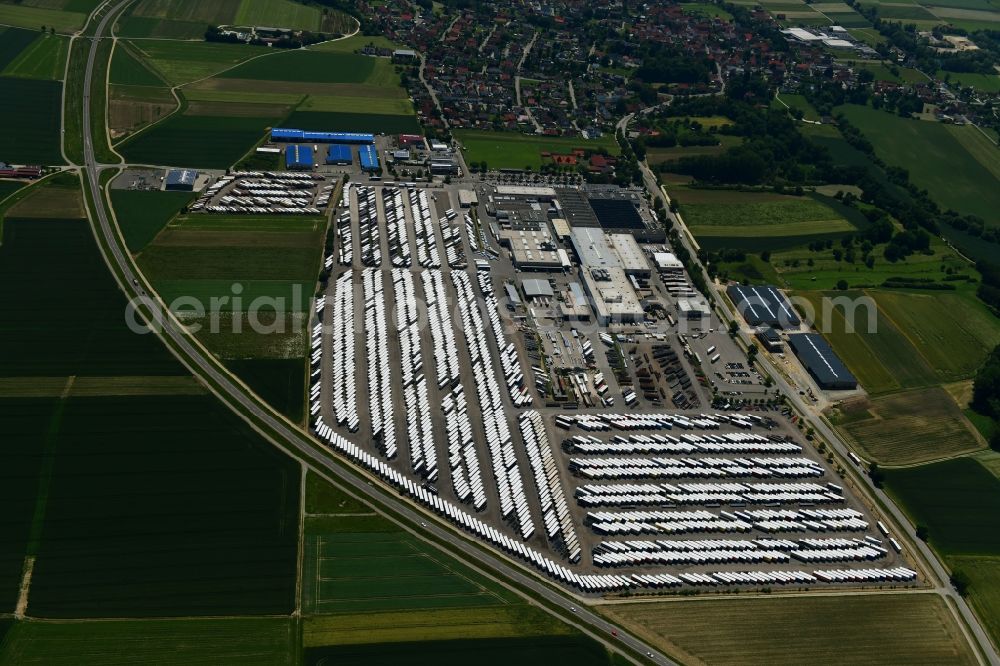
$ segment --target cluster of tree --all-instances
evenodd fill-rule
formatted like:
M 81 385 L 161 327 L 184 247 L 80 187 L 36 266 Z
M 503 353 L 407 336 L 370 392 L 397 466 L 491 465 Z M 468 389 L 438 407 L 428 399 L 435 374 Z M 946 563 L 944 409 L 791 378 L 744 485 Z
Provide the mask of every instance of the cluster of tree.
M 718 135 L 711 130 L 706 130 L 697 120 L 686 119 L 674 119 L 663 122 L 659 122 L 655 124 L 656 135 L 648 135 L 641 138 L 637 141 L 647 147 L 702 146 L 714 146 L 719 144 Z
M 982 218 L 974 215 L 962 215 L 952 210 L 948 210 L 943 213 L 940 219 L 941 222 L 955 229 L 989 242 L 996 243 L 1000 243 L 1000 227 L 989 227 Z
M 977 290 L 977 296 L 990 307 L 996 316 L 1000 316 L 1000 265 L 984 260 L 977 261 L 976 267 L 981 275 L 981 283 Z
M 991 447 L 1000 451 L 1000 345 L 994 348 L 977 373 L 973 385 L 973 394 L 970 405 L 975 411 L 992 419 L 994 423 L 994 435 L 991 442 Z
M 645 82 L 670 83 L 708 83 L 714 68 L 707 57 L 698 57 L 654 43 L 644 56 L 642 66 L 636 70 L 635 76 Z

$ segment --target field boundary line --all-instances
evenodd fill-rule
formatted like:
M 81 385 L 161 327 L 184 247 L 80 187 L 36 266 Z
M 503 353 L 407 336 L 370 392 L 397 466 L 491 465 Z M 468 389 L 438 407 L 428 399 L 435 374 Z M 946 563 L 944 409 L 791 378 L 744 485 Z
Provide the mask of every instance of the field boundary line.
M 434 563 L 450 572 L 453 575 L 460 577 L 487 594 L 497 599 L 503 605 L 511 605 L 503 599 L 477 582 L 471 579 L 466 575 L 455 570 L 446 564 L 440 561 L 428 553 L 421 553 L 417 551 L 413 544 L 408 541 L 404 541 L 409 547 L 413 548 L 416 554 L 425 556 Z

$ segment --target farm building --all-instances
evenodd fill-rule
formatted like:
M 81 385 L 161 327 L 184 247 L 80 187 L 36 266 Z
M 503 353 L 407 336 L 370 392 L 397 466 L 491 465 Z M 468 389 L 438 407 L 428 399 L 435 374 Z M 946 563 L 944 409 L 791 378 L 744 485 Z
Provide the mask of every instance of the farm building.
M 838 357 L 834 353 L 828 343 L 819 334 L 811 333 L 802 333 L 789 335 L 789 344 L 803 366 L 813 378 L 819 387 L 825 390 L 850 390 L 857 388 L 857 380 Z
M 193 191 L 198 175 L 198 171 L 182 169 L 172 169 L 167 172 L 164 185 L 165 189 L 171 191 Z
M 350 165 L 353 161 L 351 147 L 346 144 L 332 144 L 328 147 L 326 159 L 326 164 L 331 165 Z
M 774 286 L 750 286 L 732 285 L 726 290 L 736 309 L 750 326 L 769 326 L 779 328 L 797 328 L 801 323 L 800 319 L 784 296 Z
M 313 150 L 310 146 L 292 145 L 286 148 L 286 169 L 291 170 L 312 170 L 314 163 Z
M 359 158 L 362 170 L 375 173 L 381 173 L 381 168 L 378 153 L 376 149 L 373 145 L 364 145 L 359 148 Z
M 330 143 L 353 144 L 373 144 L 375 139 L 373 134 L 367 133 L 329 132 L 305 131 L 297 129 L 273 128 L 271 132 L 271 140 L 275 142 L 298 143 Z

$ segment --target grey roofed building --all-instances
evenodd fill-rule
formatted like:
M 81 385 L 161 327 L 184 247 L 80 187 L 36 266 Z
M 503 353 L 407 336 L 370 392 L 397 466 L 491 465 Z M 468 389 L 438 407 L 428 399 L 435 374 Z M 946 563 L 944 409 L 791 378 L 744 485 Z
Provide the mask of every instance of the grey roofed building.
M 727 289 L 727 293 L 737 310 L 750 326 L 770 326 L 778 328 L 798 328 L 801 322 L 783 294 L 774 286 L 750 286 L 732 285 Z
M 167 172 L 165 180 L 165 190 L 192 191 L 198 176 L 198 172 L 194 170 L 180 169 L 172 169 Z
M 823 337 L 815 333 L 801 333 L 789 335 L 789 344 L 802 364 L 816 382 L 819 387 L 826 390 L 849 390 L 857 388 L 857 380 L 836 355 Z
M 535 298 L 544 298 L 553 296 L 554 292 L 548 280 L 533 278 L 522 280 L 522 289 L 526 298 L 530 299 Z
M 608 242 L 603 230 L 598 227 L 574 227 L 571 233 L 571 242 L 582 265 L 586 267 L 597 268 L 622 267 L 618 257 Z

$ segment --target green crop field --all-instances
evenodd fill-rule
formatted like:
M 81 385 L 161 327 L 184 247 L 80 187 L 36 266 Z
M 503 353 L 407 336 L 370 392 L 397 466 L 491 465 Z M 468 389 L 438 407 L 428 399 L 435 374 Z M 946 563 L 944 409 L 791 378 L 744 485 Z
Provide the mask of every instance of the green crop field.
M 0 77 L 0 98 L 6 102 L 0 106 L 0 125 L 6 129 L 0 137 L 0 152 L 8 162 L 46 165 L 63 163 L 60 147 L 61 125 L 62 83 L 55 81 Z
M 15 192 L 22 188 L 25 185 L 21 182 L 17 181 L 0 180 L 0 202 L 2 202 Z
M 421 660 L 441 666 L 465 666 L 471 662 L 485 666 L 506 666 L 517 663 L 530 664 L 568 663 L 584 666 L 605 666 L 613 662 L 605 647 L 593 639 L 579 635 L 563 637 L 476 639 L 343 646 L 305 649 L 305 665 L 318 666 L 331 663 L 362 664 L 373 666 L 393 666 L 413 659 L 417 654 Z
M 55 220 L 6 218 L 3 227 L 3 243 L 0 247 L 0 300 L 3 310 L 4 327 L 0 327 L 0 376 L 166 375 L 184 373 L 183 369 L 153 336 L 133 334 L 122 326 L 125 302 L 98 251 L 88 224 L 82 220 Z M 74 291 L 72 297 L 61 298 L 57 308 L 52 301 L 64 292 L 68 275 L 72 276 Z
M 215 43 L 184 42 L 161 40 L 129 42 L 130 48 L 140 57 L 156 68 L 168 83 L 178 85 L 209 77 L 256 56 L 269 55 L 269 51 L 264 47 Z
M 68 38 L 58 35 L 40 34 L 11 62 L 0 72 L 4 76 L 46 80 L 62 80 L 64 76 L 69 44 Z
M 936 77 L 943 80 L 947 74 L 951 85 L 959 84 L 963 86 L 972 87 L 982 92 L 991 93 L 1000 92 L 1000 75 L 995 74 L 991 75 L 974 73 L 961 73 L 938 71 Z
M 290 359 L 259 359 L 226 361 L 226 367 L 233 372 L 256 393 L 268 403 L 297 423 L 303 421 L 305 410 L 306 375 L 306 358 L 292 358 Z
M 784 94 L 776 97 L 772 104 L 772 108 L 787 108 L 791 111 L 798 110 L 802 111 L 804 120 L 813 121 L 820 121 L 819 114 L 806 99 L 803 95 L 793 94 Z
M 0 71 L 2 71 L 11 63 L 17 59 L 19 55 L 37 39 L 39 33 L 33 30 L 29 30 L 17 28 L 0 26 Z
M 329 83 L 363 83 L 369 80 L 375 71 L 377 59 L 361 55 L 303 50 L 293 50 L 279 53 L 245 63 L 222 74 L 223 78 L 235 78 L 265 80 Z
M 125 46 L 125 42 L 120 42 L 116 48 L 112 60 L 110 74 L 110 83 L 131 86 L 146 86 L 159 87 L 164 85 L 164 81 L 152 70 L 134 56 L 129 48 Z
M 111 200 L 117 221 L 130 251 L 136 253 L 143 249 L 166 225 L 181 209 L 193 201 L 195 194 L 180 192 L 111 190 Z
M 241 0 L 238 11 L 232 22 L 237 25 L 244 26 L 275 26 L 285 28 L 319 31 L 322 27 L 321 23 L 322 17 L 321 11 L 317 6 L 307 5 L 287 0 Z
M 522 169 L 526 166 L 536 170 L 540 168 L 543 162 L 541 152 L 565 153 L 577 148 L 602 152 L 617 155 L 621 152 L 613 135 L 606 135 L 599 139 L 589 140 L 572 137 L 544 137 L 508 132 L 498 132 L 475 130 L 457 130 L 453 133 L 462 146 L 467 162 L 487 162 L 490 169 L 508 168 Z
M 247 666 L 293 666 L 297 637 L 293 621 L 286 618 L 252 618 L 222 619 L 191 619 L 42 622 L 17 622 L 0 645 L 0 663 L 42 666 L 79 666 L 83 664 L 100 664 L 104 666 L 123 666 L 145 663 L 161 666 L 213 666 L 226 663 L 237 663 Z
M 391 115 L 355 112 L 350 113 L 302 111 L 297 110 L 288 116 L 283 123 L 287 126 L 306 130 L 333 131 L 383 132 L 387 134 L 408 133 L 420 134 L 422 130 L 415 116 Z
M 373 513 L 370 506 L 348 494 L 338 487 L 329 483 L 313 472 L 308 472 L 306 480 L 306 493 L 305 510 L 307 514 L 326 514 Z
M 1000 641 L 1000 558 L 992 557 L 974 557 L 958 556 L 948 558 L 948 563 L 953 569 L 961 571 L 967 575 L 970 581 L 970 589 L 967 599 L 976 611 L 985 628 L 996 642 Z
M 176 114 L 126 140 L 116 148 L 132 163 L 188 167 L 225 169 L 231 166 L 259 141 L 267 128 L 275 124 L 279 119 L 272 116 L 254 117 Z
M 681 211 L 688 227 L 696 237 L 724 237 L 801 236 L 852 231 L 857 228 L 840 213 L 822 201 L 807 197 L 781 197 L 774 201 L 771 197 L 758 198 L 753 193 L 747 193 L 737 201 L 726 200 L 718 203 L 690 203 L 686 192 L 679 194 Z
M 875 398 L 868 403 L 845 411 L 840 428 L 864 453 L 866 458 L 885 465 L 911 465 L 974 451 L 982 448 L 972 426 L 967 422 L 959 408 L 943 389 L 934 387 Z
M 749 664 L 789 665 L 806 663 L 818 665 L 853 664 L 976 664 L 977 659 L 943 599 L 933 594 L 867 594 L 852 596 L 826 596 L 771 598 L 727 598 L 688 600 L 608 606 L 601 610 L 609 617 L 659 645 L 683 663 L 703 663 L 718 666 Z
M 304 111 L 327 112 L 334 112 L 353 115 L 359 109 L 368 109 L 371 114 L 382 115 L 395 115 L 410 116 L 414 115 L 413 105 L 408 99 L 402 98 L 369 97 L 349 96 L 314 96 L 310 95 L 298 108 Z
M 382 36 L 372 36 L 359 34 L 348 38 L 326 42 L 310 47 L 313 50 L 346 53 L 353 53 L 361 49 L 370 44 L 377 47 L 386 48 L 392 50 L 402 48 L 407 48 L 405 44 L 394 42 Z
M 41 26 L 50 27 L 61 33 L 69 33 L 74 32 L 82 28 L 87 16 L 87 13 L 29 6 L 25 4 L 14 4 L 5 2 L 0 4 L 0 24 L 36 30 Z
M 44 617 L 125 617 L 288 613 L 292 610 L 296 563 L 299 467 L 257 436 L 247 425 L 213 398 L 205 396 L 69 398 L 59 420 L 49 424 L 49 431 L 56 440 L 51 482 L 44 517 L 44 529 L 32 580 L 29 613 Z
M 953 137 L 946 126 L 940 123 L 903 119 L 889 113 L 855 105 L 846 105 L 835 109 L 846 115 L 850 122 L 860 128 L 874 146 L 877 154 L 889 164 L 909 169 L 911 181 L 920 187 L 924 187 L 941 206 L 978 215 L 991 225 L 1000 224 L 1000 181 Z
M 927 526 L 931 544 L 943 555 L 1000 555 L 1000 481 L 974 459 L 964 457 L 916 467 L 885 470 L 885 484 L 893 498 L 901 504 L 915 524 Z
M 994 139 L 988 136 L 979 128 L 971 125 L 960 126 L 956 125 L 946 125 L 948 131 L 977 161 L 988 169 L 999 182 L 1000 180 L 1000 149 Z

